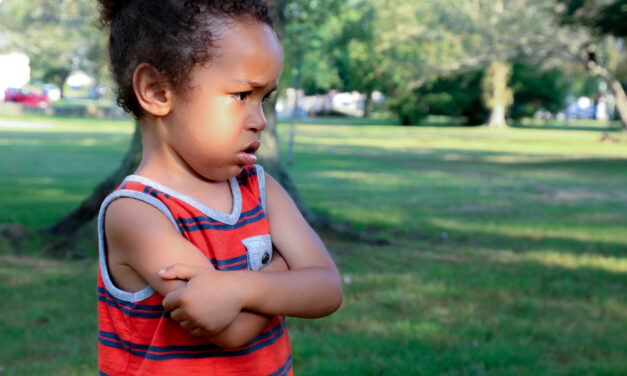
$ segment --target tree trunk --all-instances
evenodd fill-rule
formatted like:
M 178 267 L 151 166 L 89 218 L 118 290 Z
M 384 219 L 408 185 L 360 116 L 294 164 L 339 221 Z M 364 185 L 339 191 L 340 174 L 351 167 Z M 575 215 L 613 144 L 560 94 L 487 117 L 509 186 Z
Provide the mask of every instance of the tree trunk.
M 135 171 L 141 160 L 142 154 L 142 147 L 140 127 L 138 122 L 135 122 L 135 130 L 129 148 L 120 165 L 117 169 L 97 186 L 92 194 L 83 201 L 75 210 L 71 212 L 54 225 L 46 230 L 50 234 L 64 238 L 70 238 L 84 225 L 97 215 L 101 204 L 105 197 L 118 186 L 125 177 Z
M 494 103 L 492 107 L 487 126 L 491 128 L 498 129 L 502 129 L 508 127 L 505 117 L 505 106 L 503 102 L 499 103 Z
M 68 76 L 60 76 L 58 81 L 57 84 L 59 87 L 60 95 L 60 99 L 65 99 L 65 97 L 64 86 Z
M 621 83 L 604 67 L 600 65 L 593 59 L 587 57 L 585 62 L 587 67 L 595 74 L 601 77 L 610 87 L 616 98 L 616 106 L 622 125 L 622 130 L 627 130 L 627 96 Z
M 483 87 L 484 93 L 484 99 L 486 103 L 491 110 L 491 112 L 487 126 L 496 129 L 502 129 L 507 127 L 506 116 L 507 107 L 512 103 L 513 96 L 511 91 L 508 87 L 508 82 L 511 71 L 509 66 L 506 62 L 500 61 L 493 61 L 486 71 L 486 75 L 484 79 Z
M 294 98 L 293 111 L 290 118 L 290 131 L 289 135 L 288 146 L 287 165 L 292 167 L 294 160 L 294 146 L 295 140 L 296 124 L 299 116 L 298 115 L 299 99 L 300 95 L 298 86 L 296 86 L 294 90 Z
M 610 84 L 610 86 L 615 94 L 616 100 L 616 108 L 620 118 L 622 125 L 622 131 L 627 130 L 627 95 L 624 89 L 619 81 L 614 78 Z
M 372 100 L 372 91 L 368 90 L 366 93 L 365 97 L 363 114 L 363 118 L 369 118 L 371 110 Z

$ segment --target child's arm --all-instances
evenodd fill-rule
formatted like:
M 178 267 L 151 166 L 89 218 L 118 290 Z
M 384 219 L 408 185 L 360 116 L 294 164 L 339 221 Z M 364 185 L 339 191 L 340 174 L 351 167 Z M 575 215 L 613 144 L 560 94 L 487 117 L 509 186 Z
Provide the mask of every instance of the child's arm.
M 120 198 L 110 204 L 105 215 L 105 229 L 109 270 L 112 278 L 118 287 L 130 291 L 136 291 L 149 284 L 163 296 L 185 285 L 185 281 L 175 280 L 164 280 L 158 275 L 159 270 L 174 263 L 184 263 L 215 271 L 208 259 L 191 243 L 181 236 L 168 219 L 157 209 L 143 202 L 130 198 Z M 208 338 L 222 347 L 238 347 L 253 338 L 267 325 L 269 318 L 255 313 L 238 311 L 232 313 L 232 317 L 226 319 L 233 327 L 228 327 L 221 333 L 215 331 Z M 267 267 L 267 271 L 288 269 L 284 262 L 279 256 L 276 261 Z M 205 330 L 202 336 L 207 336 Z
M 236 271 L 225 273 L 178 264 L 170 267 L 162 273 L 162 277 L 183 279 L 189 281 L 185 288 L 179 289 L 164 298 L 164 307 L 172 312 L 171 317 L 178 321 L 189 321 L 194 325 L 213 330 L 220 327 L 226 310 L 238 311 L 244 309 L 263 314 L 293 316 L 307 318 L 321 317 L 330 314 L 339 308 L 342 298 L 340 278 L 336 267 L 318 236 L 307 223 L 286 191 L 270 176 L 266 174 L 267 214 L 273 242 L 286 260 L 290 271 L 273 273 L 249 273 Z M 207 284 L 224 286 L 219 294 L 201 288 Z M 219 300 L 222 304 L 222 312 L 218 312 L 210 303 Z
M 270 321 L 271 316 L 265 315 L 261 315 L 251 312 L 243 311 L 237 316 L 235 320 L 219 333 L 212 335 L 205 329 L 201 327 L 192 328 L 189 332 L 195 336 L 203 337 L 208 339 L 222 347 L 229 348 L 235 348 L 240 347 L 248 343 L 264 329 Z M 262 272 L 280 272 L 289 270 L 285 261 L 278 252 L 274 254 L 271 262 L 260 270 Z

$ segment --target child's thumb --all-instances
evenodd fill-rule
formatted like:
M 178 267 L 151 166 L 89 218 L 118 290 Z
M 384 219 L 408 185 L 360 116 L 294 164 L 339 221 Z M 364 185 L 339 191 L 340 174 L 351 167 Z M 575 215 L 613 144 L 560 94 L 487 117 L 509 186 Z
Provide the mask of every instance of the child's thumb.
M 162 269 L 158 272 L 161 278 L 168 280 L 183 280 L 187 281 L 199 274 L 202 269 L 196 266 L 187 265 L 183 264 L 174 264 Z

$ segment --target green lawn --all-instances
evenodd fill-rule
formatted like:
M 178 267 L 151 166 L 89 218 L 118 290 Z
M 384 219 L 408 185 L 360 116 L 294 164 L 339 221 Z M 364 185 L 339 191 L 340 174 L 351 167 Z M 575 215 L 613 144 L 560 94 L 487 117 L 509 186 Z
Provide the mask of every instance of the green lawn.
M 373 122 L 365 125 L 318 120 L 297 126 L 295 163 L 289 169 L 305 200 L 313 207 L 389 243 L 385 246 L 365 245 L 328 236 L 325 240 L 344 277 L 344 304 L 336 314 L 321 320 L 288 319 L 296 375 L 626 375 L 627 369 L 627 135 L 612 134 L 620 143 L 600 142 L 603 129 L 585 124 L 526 125 L 500 132 L 482 128 L 446 127 L 404 127 Z M 41 256 L 34 240 L 17 249 L 6 244 L 0 253 L 0 365 L 6 375 L 96 375 L 95 291 L 96 263 L 94 249 L 87 249 L 89 257 L 82 260 L 50 260 Z M 32 229 L 52 224 L 81 200 L 104 175 L 116 168 L 133 131 L 129 122 L 27 117 L 30 127 L 12 123 L 26 118 L 0 119 L 0 223 L 19 222 Z M 281 140 L 287 140 L 287 125 L 280 125 Z

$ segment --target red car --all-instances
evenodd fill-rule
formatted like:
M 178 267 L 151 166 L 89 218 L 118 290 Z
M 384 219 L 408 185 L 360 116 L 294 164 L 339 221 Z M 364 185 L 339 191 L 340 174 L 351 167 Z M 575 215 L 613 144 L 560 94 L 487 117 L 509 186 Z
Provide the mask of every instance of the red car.
M 40 93 L 42 94 L 33 93 L 20 89 L 8 88 L 10 89 L 6 89 L 4 101 L 7 102 L 17 102 L 29 107 L 46 108 L 48 107 L 50 103 L 48 98 L 46 94 Z

